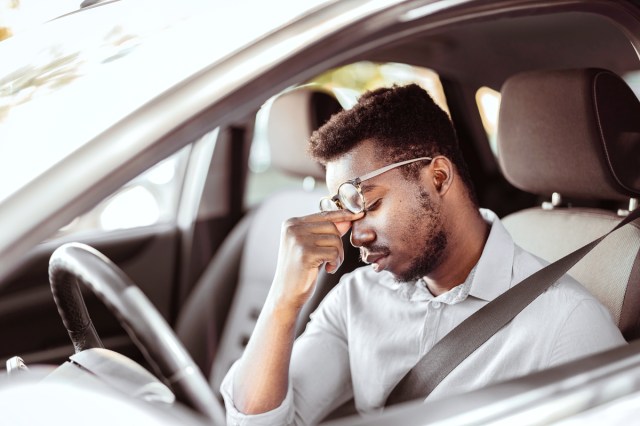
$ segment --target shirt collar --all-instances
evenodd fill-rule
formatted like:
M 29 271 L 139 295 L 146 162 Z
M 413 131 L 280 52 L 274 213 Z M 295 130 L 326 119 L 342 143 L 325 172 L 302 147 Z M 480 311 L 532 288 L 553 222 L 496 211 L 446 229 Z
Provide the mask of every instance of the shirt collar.
M 487 209 L 479 209 L 484 220 L 491 225 L 491 229 L 476 268 L 469 295 L 487 301 L 491 301 L 510 288 L 511 284 L 512 270 L 514 251 L 514 244 L 512 238 L 495 213 Z
M 441 302 L 449 305 L 453 305 L 464 301 L 470 293 L 471 287 L 477 266 L 476 264 L 472 269 L 465 281 L 465 282 L 438 296 L 433 296 L 429 290 L 424 279 L 419 279 L 415 284 L 416 289 L 411 296 L 411 301 L 428 301 Z
M 422 280 L 407 282 L 397 282 L 389 272 L 383 271 L 378 281 L 389 288 L 397 291 L 402 296 L 409 300 L 416 301 L 425 301 L 430 300 L 443 302 L 449 304 L 459 303 L 469 295 L 482 300 L 491 301 L 510 288 L 511 284 L 514 249 L 514 243 L 510 235 L 494 212 L 487 209 L 480 209 L 481 216 L 491 227 L 489 235 L 479 260 L 463 283 L 448 292 L 436 297 L 431 294 Z

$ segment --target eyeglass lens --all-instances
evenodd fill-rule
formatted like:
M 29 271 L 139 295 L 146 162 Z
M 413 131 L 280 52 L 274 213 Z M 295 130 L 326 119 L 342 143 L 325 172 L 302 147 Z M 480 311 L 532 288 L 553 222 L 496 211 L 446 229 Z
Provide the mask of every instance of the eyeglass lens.
M 339 207 L 334 201 L 327 197 L 321 199 L 320 204 L 320 210 L 325 212 L 330 211 L 336 211 L 340 209 Z
M 360 213 L 364 208 L 364 202 L 363 198 L 361 194 L 353 184 L 349 183 L 345 183 L 340 186 L 338 193 L 338 197 L 344 208 L 354 213 Z
M 339 187 L 337 197 L 338 201 L 337 202 L 327 197 L 320 199 L 320 207 L 321 211 L 335 211 L 344 208 L 354 213 L 358 213 L 364 210 L 364 200 L 361 194 L 356 187 L 351 183 L 344 183 Z

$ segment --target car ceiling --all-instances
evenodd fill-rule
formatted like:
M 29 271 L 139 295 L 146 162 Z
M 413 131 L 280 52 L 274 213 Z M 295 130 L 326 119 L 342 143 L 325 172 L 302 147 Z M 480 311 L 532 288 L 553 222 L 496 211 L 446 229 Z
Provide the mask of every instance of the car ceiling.
M 595 14 L 580 12 L 568 12 L 554 15 L 547 14 L 452 25 L 388 45 L 369 54 L 366 59 L 383 62 L 390 61 L 419 65 L 434 69 L 442 76 L 473 87 L 488 86 L 498 90 L 506 78 L 518 72 L 535 69 L 554 68 L 598 67 L 607 68 L 621 75 L 640 68 L 637 55 L 631 43 L 624 34 L 611 20 Z

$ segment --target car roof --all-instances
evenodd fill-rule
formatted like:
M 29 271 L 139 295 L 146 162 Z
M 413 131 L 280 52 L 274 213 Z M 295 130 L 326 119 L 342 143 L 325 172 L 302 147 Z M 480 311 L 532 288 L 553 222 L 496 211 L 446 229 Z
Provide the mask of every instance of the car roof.
M 498 90 L 507 78 L 519 72 L 541 69 L 583 68 L 596 66 L 605 67 L 620 75 L 639 68 L 638 54 L 630 40 L 616 23 L 605 16 L 586 11 L 553 12 L 530 15 L 513 16 L 509 19 L 483 20 L 438 28 L 415 37 L 401 40 L 375 52 L 371 58 L 380 61 L 390 61 L 411 63 L 436 69 L 440 75 L 463 82 L 471 86 L 488 86 Z

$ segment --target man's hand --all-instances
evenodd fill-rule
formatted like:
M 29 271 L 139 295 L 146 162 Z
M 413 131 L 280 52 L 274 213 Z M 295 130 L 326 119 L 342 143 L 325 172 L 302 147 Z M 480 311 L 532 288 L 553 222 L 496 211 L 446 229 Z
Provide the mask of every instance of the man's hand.
M 319 213 L 299 218 L 290 219 L 283 224 L 276 273 L 268 297 L 246 349 L 237 367 L 233 387 L 234 403 L 239 410 L 246 414 L 255 414 L 267 412 L 279 406 L 285 398 L 289 380 L 288 376 L 297 318 L 301 308 L 314 291 L 316 280 L 320 269 L 324 264 L 327 272 L 335 272 L 343 262 L 344 254 L 341 237 L 349 230 L 353 221 L 363 218 L 364 213 L 354 214 L 346 210 Z
M 271 289 L 270 296 L 276 305 L 288 309 L 298 310 L 310 298 L 313 293 L 320 267 L 324 265 L 327 272 L 332 273 L 337 271 L 344 259 L 344 251 L 341 238 L 349 229 L 352 221 L 362 218 L 364 213 L 353 214 L 347 210 L 323 212 L 299 218 L 293 218 L 286 221 L 282 227 L 277 269 Z

